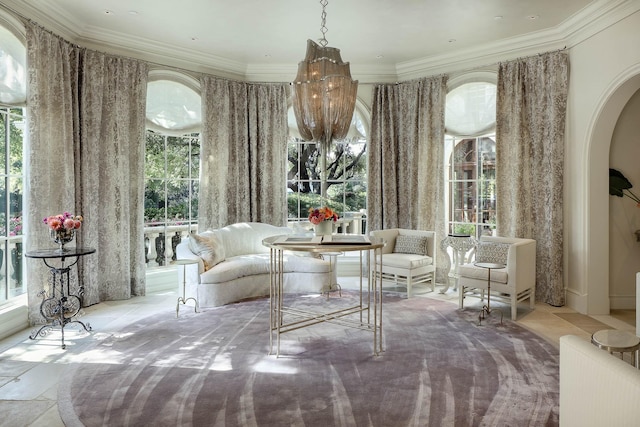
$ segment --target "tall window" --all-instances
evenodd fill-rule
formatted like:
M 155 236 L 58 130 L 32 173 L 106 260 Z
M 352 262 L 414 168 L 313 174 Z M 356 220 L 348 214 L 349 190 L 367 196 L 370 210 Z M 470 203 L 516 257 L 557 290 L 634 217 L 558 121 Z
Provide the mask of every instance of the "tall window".
M 447 95 L 445 153 L 447 176 L 447 197 L 449 233 L 466 234 L 478 237 L 484 234 L 494 234 L 496 216 L 495 165 L 496 156 L 495 131 L 495 111 L 496 87 L 494 83 L 483 81 L 471 81 L 454 87 Z
M 26 292 L 26 283 L 23 266 L 23 184 L 24 180 L 23 157 L 23 146 L 25 126 L 26 104 L 26 51 L 24 43 L 10 30 L 0 24 L 0 304 Z
M 147 89 L 147 106 L 146 115 L 147 121 L 145 171 L 145 254 L 148 267 L 164 266 L 176 259 L 176 247 L 184 236 L 197 229 L 200 158 L 201 98 L 198 92 L 198 82 L 187 76 L 176 72 L 164 70 L 155 70 L 150 73 L 150 79 Z
M 23 238 L 22 234 L 23 184 L 23 160 L 24 108 L 0 108 L 0 303 L 26 292 L 26 288 L 23 278 Z
M 148 266 L 164 266 L 175 258 L 175 247 L 185 233 L 192 231 L 197 224 L 200 158 L 200 139 L 198 134 L 180 137 L 168 136 L 147 130 L 146 143 L 145 172 L 145 244 L 148 249 L 147 256 Z
M 363 218 L 366 207 L 366 186 L 367 144 L 364 127 L 359 114 L 355 112 L 350 135 L 345 141 L 333 142 L 324 153 L 320 145 L 313 142 L 306 142 L 295 136 L 290 137 L 288 144 L 288 162 L 287 189 L 288 217 L 289 221 L 307 221 L 309 209 L 327 205 L 338 212 L 341 218 L 354 219 L 348 224 L 349 232 L 358 233 L 364 232 Z M 291 134 L 295 134 L 295 129 L 291 129 Z
M 495 181 L 495 137 L 489 136 L 478 138 L 471 138 L 459 140 L 455 138 L 447 138 L 446 144 L 452 148 L 448 166 L 449 232 L 459 234 L 468 234 L 474 236 L 479 236 L 483 234 L 492 234 L 495 227 L 496 204 Z

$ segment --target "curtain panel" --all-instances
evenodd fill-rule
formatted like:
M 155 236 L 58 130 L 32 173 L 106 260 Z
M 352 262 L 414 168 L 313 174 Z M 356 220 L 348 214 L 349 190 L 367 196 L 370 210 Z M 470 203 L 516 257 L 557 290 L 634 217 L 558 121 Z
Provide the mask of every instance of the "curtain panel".
M 373 97 L 371 133 L 368 150 L 368 175 L 367 218 L 369 230 L 396 228 L 435 230 L 439 239 L 446 233 L 445 218 L 444 147 L 445 125 L 444 119 L 447 76 L 442 75 L 398 84 L 378 84 L 373 87 Z M 443 267 L 436 273 L 440 279 L 446 274 Z M 438 259 L 445 260 L 444 256 L 438 254 Z
M 288 129 L 287 118 L 287 93 L 285 84 L 251 84 L 203 76 L 201 80 L 203 117 L 200 188 L 198 217 L 200 230 L 213 229 L 237 222 L 254 221 L 281 226 L 286 223 L 287 210 L 285 189 L 283 184 L 286 180 L 286 145 Z
M 496 177 L 497 205 L 497 232 L 501 236 L 531 238 L 537 241 L 536 299 L 557 306 L 565 305 L 565 297 L 563 281 L 563 198 L 564 141 L 569 72 L 568 52 L 559 51 L 499 64 L 496 109 Z
M 27 221 L 27 250 L 53 246 L 47 228 L 41 224 L 44 217 L 68 211 L 85 216 L 85 222 L 77 234 L 76 244 L 97 248 L 97 254 L 84 257 L 78 262 L 78 275 L 71 280 L 85 285 L 84 306 L 106 300 L 121 299 L 144 294 L 144 248 L 142 228 L 143 214 L 142 210 L 143 184 L 135 175 L 143 176 L 144 156 L 144 111 L 147 65 L 82 49 L 50 33 L 34 23 L 27 21 L 28 91 L 29 114 L 25 165 L 28 179 L 25 185 Z M 29 321 L 34 325 L 42 320 L 39 312 L 41 283 L 49 283 L 49 271 L 40 260 L 29 259 L 30 285 L 28 289 Z

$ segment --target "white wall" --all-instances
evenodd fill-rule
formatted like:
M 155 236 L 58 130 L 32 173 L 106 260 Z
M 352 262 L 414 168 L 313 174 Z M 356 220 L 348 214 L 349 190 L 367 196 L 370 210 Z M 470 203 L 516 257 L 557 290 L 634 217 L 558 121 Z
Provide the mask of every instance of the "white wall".
M 640 22 L 640 13 L 636 12 L 570 48 L 570 64 L 571 70 L 567 117 L 567 140 L 565 154 L 565 285 L 567 291 L 567 302 L 569 306 L 583 313 L 596 314 L 607 314 L 610 308 L 609 289 L 609 208 L 608 182 L 609 151 L 616 123 L 624 107 L 640 86 Z
M 640 244 L 637 240 L 634 232 L 640 229 L 640 209 L 633 200 L 627 197 L 609 197 L 609 291 L 611 308 L 626 309 L 634 309 L 636 290 L 635 282 L 636 274 L 640 269 Z M 631 190 L 640 197 L 640 89 L 631 98 L 625 106 L 619 118 L 614 131 L 610 151 L 610 166 L 622 172 L 634 186 Z

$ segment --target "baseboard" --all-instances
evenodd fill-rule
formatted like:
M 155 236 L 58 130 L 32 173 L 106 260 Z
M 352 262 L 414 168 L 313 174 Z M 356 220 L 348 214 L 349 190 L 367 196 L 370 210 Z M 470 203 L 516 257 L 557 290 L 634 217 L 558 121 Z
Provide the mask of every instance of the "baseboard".
M 616 295 L 614 296 L 610 296 L 610 309 L 636 309 L 636 295 Z
M 178 275 L 175 266 L 171 266 L 167 267 L 163 267 L 148 269 L 146 273 L 146 294 L 158 293 L 177 290 L 178 286 Z
M 28 310 L 26 304 L 12 304 L 0 310 L 0 340 L 4 339 L 29 327 L 28 318 Z

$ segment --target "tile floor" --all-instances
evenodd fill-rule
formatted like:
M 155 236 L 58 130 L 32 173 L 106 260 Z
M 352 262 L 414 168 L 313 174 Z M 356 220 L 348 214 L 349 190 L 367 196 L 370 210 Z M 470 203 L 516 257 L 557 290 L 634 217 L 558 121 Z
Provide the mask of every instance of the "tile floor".
M 93 329 L 91 333 L 78 333 L 76 327 L 66 326 L 65 333 L 66 350 L 60 349 L 60 335 L 58 331 L 34 340 L 28 338 L 31 330 L 26 330 L 0 341 L 0 426 L 18 427 L 31 426 L 55 427 L 64 425 L 58 413 L 57 404 L 57 386 L 60 381 L 65 381 L 63 374 L 66 365 L 72 364 L 86 346 L 141 318 L 163 311 L 173 316 L 177 295 L 175 291 L 165 291 L 142 297 L 136 297 L 126 301 L 110 301 L 86 308 L 81 320 L 90 323 Z M 635 331 L 635 311 L 629 310 L 614 313 L 610 316 L 587 316 L 581 315 L 566 307 L 555 307 L 539 303 L 532 312 L 522 303 L 518 313 L 518 323 L 548 340 L 553 345 L 558 346 L 560 336 L 568 334 L 579 335 L 588 341 L 595 328 L 603 327 Z M 446 294 L 423 292 L 416 288 L 416 297 L 430 297 L 457 303 L 457 293 L 451 290 Z M 341 277 L 339 281 L 345 289 L 355 286 L 355 279 Z M 470 298 L 467 303 L 470 310 L 478 309 L 483 305 Z M 500 302 L 492 303 L 494 308 L 500 308 Z M 181 306 L 181 310 L 191 310 L 191 307 Z M 505 314 L 510 311 L 503 305 Z

